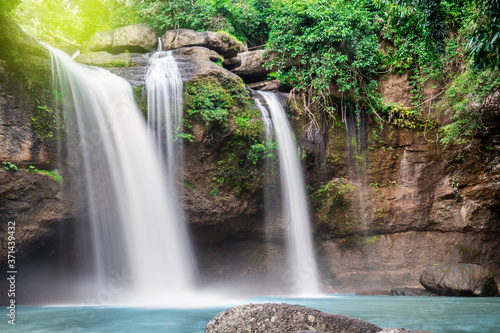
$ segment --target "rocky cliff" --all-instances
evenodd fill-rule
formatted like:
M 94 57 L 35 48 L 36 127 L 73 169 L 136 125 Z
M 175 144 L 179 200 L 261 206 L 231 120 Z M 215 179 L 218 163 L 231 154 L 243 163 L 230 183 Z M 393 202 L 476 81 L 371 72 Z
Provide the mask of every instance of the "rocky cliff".
M 415 120 L 408 120 L 406 127 L 386 125 L 382 131 L 368 115 L 364 127 L 353 132 L 341 121 L 321 131 L 304 131 L 304 117 L 296 103 L 290 102 L 290 114 L 303 155 L 314 220 L 313 230 L 323 281 L 338 290 L 416 286 L 421 272 L 435 261 L 481 263 L 500 276 L 499 206 L 500 194 L 500 109 L 498 104 L 489 104 L 489 129 L 464 146 L 443 147 L 436 141 L 437 127 L 430 128 Z M 179 185 L 187 218 L 196 247 L 202 273 L 209 279 L 231 277 L 259 280 L 270 273 L 279 285 L 291 279 L 286 272 L 283 230 L 279 216 L 272 222 L 277 231 L 266 241 L 263 205 L 264 166 L 262 158 L 249 158 L 251 150 L 262 141 L 258 111 L 252 103 L 251 93 L 235 73 L 241 74 L 255 89 L 290 90 L 275 82 L 256 82 L 268 74 L 261 64 L 262 54 L 249 52 L 226 36 L 179 31 L 166 33 L 162 38 L 164 49 L 172 49 L 184 73 L 186 110 L 194 110 L 193 98 L 204 98 L 203 91 L 215 91 L 221 96 L 232 96 L 226 107 L 227 121 L 224 125 L 207 122 L 198 114 L 186 112 L 185 175 Z M 50 107 L 50 100 L 41 102 L 30 88 L 31 79 L 16 67 L 16 55 L 25 54 L 24 45 L 28 42 L 37 58 L 25 63 L 42 64 L 46 73 L 48 57 L 47 52 L 3 17 L 2 27 L 14 31 L 1 37 L 0 63 L 0 110 L 1 162 L 10 162 L 24 169 L 33 164 L 37 169 L 52 170 L 65 161 L 58 161 L 51 119 L 37 122 L 40 112 Z M 14 219 L 20 225 L 19 251 L 35 259 L 40 242 L 44 243 L 46 256 L 58 251 L 51 244 L 57 231 L 55 225 L 68 224 L 81 214 L 70 196 L 62 195 L 60 184 L 45 174 L 0 170 L 1 229 L 5 231 L 7 221 Z M 146 113 L 144 78 L 149 50 L 156 47 L 156 35 L 151 35 L 147 44 L 137 40 L 125 41 L 120 31 L 101 35 L 99 47 L 89 47 L 97 52 L 83 54 L 76 59 L 80 62 L 105 67 L 130 81 L 141 109 Z M 381 94 L 386 100 L 404 103 L 410 97 L 405 76 L 381 77 Z M 77 180 L 63 175 L 64 186 Z M 48 80 L 43 80 L 42 89 L 49 90 Z M 360 146 L 352 147 L 353 134 Z M 107 48 L 104 36 L 112 42 Z

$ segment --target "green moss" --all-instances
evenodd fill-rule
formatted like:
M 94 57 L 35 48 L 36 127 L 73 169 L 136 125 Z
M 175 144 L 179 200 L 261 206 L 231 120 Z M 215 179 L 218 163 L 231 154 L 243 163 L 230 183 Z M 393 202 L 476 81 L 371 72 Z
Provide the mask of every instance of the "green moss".
M 127 61 L 123 59 L 113 59 L 106 62 L 104 62 L 99 66 L 104 67 L 120 67 L 118 68 L 124 67 L 128 67 L 129 65 L 128 61 Z
M 62 184 L 62 177 L 59 173 L 59 169 L 55 169 L 51 171 L 45 170 L 40 170 L 33 166 L 29 166 L 25 171 L 29 173 L 36 173 L 50 177 L 52 179 L 60 184 Z
M 48 139 L 53 139 L 58 128 L 58 112 L 55 108 L 55 102 L 57 97 L 51 89 L 51 82 L 52 72 L 50 64 L 50 58 L 48 50 L 35 40 L 23 32 L 19 26 L 9 19 L 0 15 L 0 29 L 3 33 L 0 36 L 0 64 L 3 71 L 7 71 L 13 73 L 22 80 L 24 90 L 28 93 L 27 100 L 28 104 L 32 107 L 31 119 L 31 123 L 34 134 L 39 138 Z
M 262 141 L 262 124 L 258 110 L 253 106 L 253 102 L 242 81 L 229 78 L 201 77 L 188 81 L 184 87 L 184 96 L 185 122 L 184 131 L 187 135 L 191 135 L 192 124 L 196 122 L 204 124 L 206 133 L 218 133 L 223 138 L 220 142 L 223 158 L 218 161 L 219 171 L 217 176 L 212 179 L 211 185 L 222 191 L 227 190 L 237 195 L 254 189 L 256 182 L 261 182 L 263 178 L 261 164 L 266 154 L 266 150 Z
M 222 129 L 226 129 L 227 125 L 227 120 L 229 112 L 235 103 L 231 94 L 216 78 L 203 78 L 190 80 L 185 84 L 184 93 L 184 104 L 188 119 L 192 119 L 201 118 L 207 126 L 216 126 Z
M 455 244 L 455 246 L 458 250 L 459 254 L 461 258 L 461 262 L 468 263 L 477 264 L 481 264 L 481 262 L 480 257 L 481 253 L 469 247 L 463 245 L 457 244 Z
M 363 246 L 376 243 L 378 241 L 379 237 L 378 235 L 375 235 L 363 237 L 363 236 L 357 234 L 353 234 L 345 237 L 340 241 L 339 246 L 346 249 L 349 248 L 354 248 Z
M 229 130 L 240 136 L 250 137 L 255 139 L 261 135 L 262 127 L 258 110 L 252 107 L 253 102 L 242 81 L 228 78 L 219 79 L 212 77 L 202 77 L 187 81 L 184 87 L 184 107 L 187 120 L 186 129 L 188 131 L 190 127 L 190 121 L 201 119 L 207 127 L 215 128 L 222 131 Z
M 9 171 L 14 172 L 18 170 L 18 167 L 12 163 L 7 161 L 3 161 L 5 162 L 2 162 L 2 167 L 5 171 Z
M 238 51 L 239 48 L 245 48 L 245 44 L 241 41 L 234 35 L 228 32 L 221 30 L 220 30 L 216 32 L 218 33 L 216 34 L 221 35 L 222 40 L 225 42 L 229 42 L 232 40 L 235 45 L 235 51 Z

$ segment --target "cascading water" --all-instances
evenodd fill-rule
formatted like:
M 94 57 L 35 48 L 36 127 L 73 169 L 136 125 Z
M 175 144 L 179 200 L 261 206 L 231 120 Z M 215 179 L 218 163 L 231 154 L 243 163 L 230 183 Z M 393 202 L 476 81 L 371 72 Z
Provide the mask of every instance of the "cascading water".
M 366 114 L 363 109 L 354 111 L 345 109 L 343 112 L 343 121 L 345 125 L 346 144 L 348 149 L 348 157 L 349 177 L 357 186 L 359 208 L 358 209 L 358 215 L 360 218 L 364 228 L 363 232 L 366 234 L 366 221 L 365 200 L 363 197 L 365 193 L 366 165 L 366 153 L 368 145 L 368 124 L 366 118 Z
M 135 304 L 145 302 L 149 305 L 159 302 L 167 302 L 193 290 L 194 281 L 193 264 L 184 227 L 176 216 L 171 191 L 163 174 L 161 165 L 140 113 L 134 101 L 131 87 L 126 81 L 102 69 L 75 64 L 64 52 L 49 47 L 51 55 L 56 86 L 65 115 L 66 139 L 68 146 L 68 163 L 73 174 L 84 179 L 89 214 L 86 225 L 90 234 L 84 246 L 85 252 L 89 252 L 89 283 L 97 292 L 105 290 L 109 292 L 106 302 L 126 302 Z M 119 286 L 125 291 L 118 294 L 108 290 L 117 273 L 127 276 L 127 284 Z
M 182 169 L 181 138 L 183 125 L 182 102 L 182 96 L 183 82 L 175 59 L 171 51 L 158 51 L 151 56 L 150 63 L 146 76 L 146 84 L 148 99 L 148 128 L 155 140 L 158 150 L 167 163 L 167 173 L 170 181 L 174 186 L 176 177 Z
M 183 158 L 182 149 L 183 115 L 182 103 L 183 83 L 180 70 L 172 51 L 162 51 L 161 39 L 158 39 L 158 51 L 152 54 L 146 76 L 146 82 L 148 109 L 148 116 L 147 120 L 149 133 L 154 139 L 158 153 L 167 166 L 165 173 L 169 184 L 170 192 L 176 220 L 178 224 L 184 225 L 184 214 L 179 199 L 179 190 L 177 180 L 183 178 Z M 196 261 L 190 247 L 186 247 L 186 254 L 189 258 L 189 262 L 193 263 Z M 189 244 L 189 237 L 185 228 L 182 228 L 182 239 Z M 194 263 L 192 269 L 197 274 Z
M 284 217 L 287 224 L 289 236 L 288 249 L 290 264 L 290 275 L 287 279 L 294 282 L 294 292 L 301 295 L 318 294 L 320 290 L 317 270 L 310 227 L 310 221 L 305 188 L 300 162 L 297 155 L 297 147 L 293 137 L 293 133 L 285 112 L 276 94 L 265 92 L 260 92 L 266 102 L 273 125 L 278 145 L 279 160 L 281 181 L 281 191 Z M 265 124 L 267 119 L 263 116 Z
M 281 204 L 276 196 L 277 194 L 279 197 L 279 189 L 276 188 L 279 186 L 279 174 L 275 176 L 277 167 L 277 159 L 273 158 L 275 155 L 275 148 L 273 144 L 274 139 L 274 132 L 271 118 L 267 109 L 262 104 L 260 100 L 254 99 L 255 102 L 260 112 L 261 118 L 263 122 L 263 127 L 265 139 L 265 169 L 264 206 L 266 225 L 266 238 L 269 243 L 271 240 L 271 235 L 274 234 L 272 226 L 269 222 L 275 220 L 277 213 L 278 215 L 280 210 L 279 208 Z

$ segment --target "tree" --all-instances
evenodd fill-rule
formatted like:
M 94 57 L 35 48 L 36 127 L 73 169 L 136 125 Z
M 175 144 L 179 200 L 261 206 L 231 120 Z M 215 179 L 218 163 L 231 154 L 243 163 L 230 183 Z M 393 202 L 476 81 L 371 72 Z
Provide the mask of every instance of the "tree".
M 496 0 L 482 0 L 478 4 L 480 15 L 475 19 L 476 26 L 468 43 L 467 46 L 474 65 L 474 70 L 495 69 L 500 69 L 500 1 Z

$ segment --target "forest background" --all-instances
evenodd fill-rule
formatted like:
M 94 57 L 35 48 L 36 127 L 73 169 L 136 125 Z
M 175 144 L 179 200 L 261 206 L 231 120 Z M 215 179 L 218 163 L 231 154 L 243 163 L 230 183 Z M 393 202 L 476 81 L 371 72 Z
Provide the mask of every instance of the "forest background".
M 495 96 L 500 84 L 500 2 L 493 0 L 459 0 L 455 1 L 415 0 L 212 0 L 5 0 L 0 3 L 0 13 L 12 18 L 29 34 L 40 39 L 49 36 L 66 39 L 76 44 L 83 44 L 95 33 L 142 22 L 155 29 L 160 36 L 168 30 L 180 29 L 207 30 L 229 33 L 252 48 L 264 48 L 278 55 L 266 65 L 274 70 L 268 79 L 278 79 L 292 88 L 294 92 L 305 97 L 306 107 L 316 123 L 335 122 L 343 107 L 338 104 L 338 93 L 352 109 L 370 111 L 381 128 L 386 124 L 402 126 L 409 120 L 420 120 L 433 127 L 438 114 L 446 113 L 448 120 L 440 125 L 438 141 L 444 145 L 465 143 L 484 128 L 484 106 Z M 383 100 L 378 93 L 378 79 L 381 75 L 408 73 L 412 91 L 412 106 L 394 105 Z M 439 89 L 435 96 L 426 96 L 423 92 L 425 84 L 430 82 Z M 285 64 L 289 57 L 298 60 L 291 68 Z

